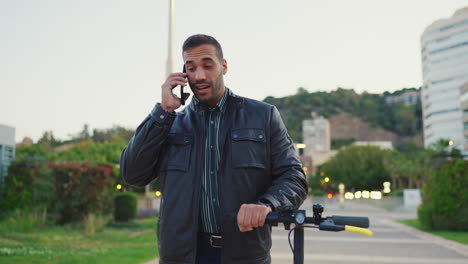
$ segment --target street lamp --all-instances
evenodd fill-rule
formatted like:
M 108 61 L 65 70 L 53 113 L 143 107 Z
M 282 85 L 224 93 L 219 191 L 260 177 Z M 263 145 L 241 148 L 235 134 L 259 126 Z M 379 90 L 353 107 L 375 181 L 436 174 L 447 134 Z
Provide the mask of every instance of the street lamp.
M 297 143 L 299 144 L 296 144 L 296 148 L 299 149 L 299 155 L 303 155 L 304 153 L 304 149 L 306 148 L 306 144 L 301 143 Z

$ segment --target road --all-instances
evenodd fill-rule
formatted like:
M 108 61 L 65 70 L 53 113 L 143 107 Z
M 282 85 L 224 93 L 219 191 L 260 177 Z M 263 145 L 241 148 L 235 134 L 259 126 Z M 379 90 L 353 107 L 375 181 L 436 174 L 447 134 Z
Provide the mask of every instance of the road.
M 468 246 L 463 245 L 421 232 L 394 222 L 395 219 L 416 219 L 416 210 L 399 210 L 391 211 L 382 209 L 378 201 L 369 201 L 365 203 L 361 201 L 345 201 L 342 205 L 337 201 L 330 202 L 326 201 L 318 201 L 324 204 L 325 209 L 323 216 L 337 215 L 360 216 L 369 216 L 371 224 L 370 228 L 375 235 L 371 237 L 345 232 L 328 232 L 311 229 L 305 229 L 305 251 L 304 263 L 336 264 L 341 263 L 351 264 L 358 263 L 389 263 L 402 264 L 427 263 L 468 264 Z M 279 227 L 275 227 L 273 231 L 272 264 L 293 264 L 293 257 L 287 239 L 287 231 Z M 307 210 L 307 215 L 312 216 L 312 202 L 309 198 L 302 207 Z
M 322 203 L 325 209 L 323 216 L 339 215 L 354 216 L 366 216 L 370 218 L 370 229 L 375 234 L 371 237 L 345 232 L 328 232 L 309 229 L 305 229 L 305 250 L 304 263 L 336 264 L 340 263 L 351 264 L 379 263 L 392 264 L 416 264 L 420 263 L 455 264 L 468 264 L 468 246 L 454 242 L 413 229 L 393 221 L 399 219 L 417 219 L 415 208 L 410 209 L 400 208 L 385 201 L 345 201 L 342 205 L 336 200 L 315 200 L 308 198 L 301 208 L 306 210 L 307 216 L 312 216 L 312 203 Z M 284 228 L 274 227 L 272 236 L 273 244 L 271 252 L 272 258 L 272 264 L 293 264 L 293 255 L 289 247 L 287 238 L 288 232 Z M 145 264 L 155 264 L 159 261 L 155 259 Z

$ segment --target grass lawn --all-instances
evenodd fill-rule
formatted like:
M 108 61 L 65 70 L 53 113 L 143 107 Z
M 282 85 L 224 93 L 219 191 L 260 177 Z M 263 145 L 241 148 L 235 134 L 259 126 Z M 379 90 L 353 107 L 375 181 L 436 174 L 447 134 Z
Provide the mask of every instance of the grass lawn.
M 150 219 L 139 220 L 126 224 L 112 224 L 108 226 L 101 232 L 97 232 L 93 235 L 86 235 L 84 232 L 69 226 L 52 226 L 40 230 L 27 232 L 17 232 L 9 230 L 5 227 L 5 223 L 0 222 L 0 263 L 13 263 L 17 264 L 44 263 L 69 264 L 74 263 L 92 264 L 106 263 L 121 264 L 142 263 L 158 257 L 156 238 L 156 218 Z
M 413 220 L 398 220 L 398 222 L 412 227 L 428 233 L 442 237 L 449 240 L 468 245 L 468 232 L 462 231 L 435 231 L 424 228 L 419 221 L 419 220 L 415 219 Z

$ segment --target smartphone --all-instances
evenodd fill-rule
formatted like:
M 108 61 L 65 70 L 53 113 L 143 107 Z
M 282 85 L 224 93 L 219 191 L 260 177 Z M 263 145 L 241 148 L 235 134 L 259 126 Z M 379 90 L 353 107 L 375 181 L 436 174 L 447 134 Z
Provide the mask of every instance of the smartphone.
M 181 104 L 184 105 L 185 105 L 184 87 L 184 86 L 181 85 L 180 88 L 180 96 Z M 186 73 L 186 68 L 184 63 L 183 67 L 183 71 L 181 72 Z

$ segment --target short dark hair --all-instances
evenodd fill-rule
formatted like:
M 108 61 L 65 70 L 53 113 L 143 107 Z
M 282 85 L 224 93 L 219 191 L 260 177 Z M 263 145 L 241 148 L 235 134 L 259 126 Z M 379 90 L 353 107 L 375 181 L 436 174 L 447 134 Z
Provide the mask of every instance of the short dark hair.
M 221 61 L 223 58 L 223 52 L 221 46 L 217 40 L 213 37 L 208 35 L 202 34 L 197 34 L 191 36 L 187 38 L 183 44 L 182 51 L 184 52 L 192 48 L 193 48 L 206 44 L 212 45 L 215 47 L 218 59 Z

